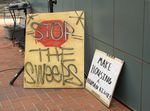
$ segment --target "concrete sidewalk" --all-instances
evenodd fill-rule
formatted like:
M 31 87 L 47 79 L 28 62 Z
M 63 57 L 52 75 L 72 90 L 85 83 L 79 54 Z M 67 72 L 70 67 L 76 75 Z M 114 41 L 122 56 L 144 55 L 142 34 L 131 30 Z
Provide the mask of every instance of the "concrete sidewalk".
M 13 47 L 12 42 L 5 38 L 6 35 L 2 26 L 0 28 L 0 111 L 131 111 L 114 99 L 112 100 L 112 104 L 109 110 L 107 107 L 106 107 L 87 91 L 84 89 L 24 89 L 23 86 L 23 74 L 16 80 L 14 86 L 9 86 L 9 82 L 13 77 L 16 72 L 23 66 L 24 54 L 19 52 L 19 48 L 17 46 Z

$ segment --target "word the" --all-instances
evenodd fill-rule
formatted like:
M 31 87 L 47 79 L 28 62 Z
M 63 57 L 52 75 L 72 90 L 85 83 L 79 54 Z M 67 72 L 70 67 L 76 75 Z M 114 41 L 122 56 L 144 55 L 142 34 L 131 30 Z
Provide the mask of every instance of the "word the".
M 73 48 L 65 48 L 61 47 L 59 48 L 55 48 L 55 51 L 52 51 L 55 53 L 51 53 L 51 49 L 53 48 L 46 48 L 40 49 L 42 48 L 34 49 L 30 49 L 29 52 L 36 56 L 38 56 L 40 62 L 43 62 L 43 59 L 47 60 L 47 62 L 51 62 L 51 58 L 54 57 L 56 58 L 56 61 L 61 62 L 61 61 L 65 62 L 69 61 L 73 61 L 76 59 L 64 59 L 64 56 L 70 56 L 74 54 L 73 52 L 67 52 L 69 51 L 73 51 Z

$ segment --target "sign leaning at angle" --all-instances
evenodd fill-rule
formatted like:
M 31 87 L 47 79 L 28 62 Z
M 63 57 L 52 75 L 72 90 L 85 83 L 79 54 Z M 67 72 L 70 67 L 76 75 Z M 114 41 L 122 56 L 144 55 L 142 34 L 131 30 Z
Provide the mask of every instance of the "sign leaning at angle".
M 117 81 L 118 78 L 124 62 L 121 60 L 113 56 L 111 56 L 102 51 L 96 50 L 94 55 L 90 69 L 87 80 L 86 81 L 86 89 L 90 91 L 93 95 L 95 95 L 97 99 L 98 99 L 108 107 L 109 107 L 112 99 L 113 94 Z
M 29 14 L 27 15 L 26 30 L 26 39 L 25 51 L 24 74 L 24 87 L 27 88 L 83 88 L 84 86 L 84 12 L 82 11 L 70 11 L 72 12 L 68 12 L 46 13 L 41 13 Z

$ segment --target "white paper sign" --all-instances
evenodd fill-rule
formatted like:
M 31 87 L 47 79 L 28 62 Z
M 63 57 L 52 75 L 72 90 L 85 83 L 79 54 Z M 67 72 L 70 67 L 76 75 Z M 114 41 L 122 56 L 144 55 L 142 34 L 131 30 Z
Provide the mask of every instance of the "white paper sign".
M 86 89 L 87 89 L 93 94 L 108 107 L 109 107 L 112 99 L 113 94 L 117 81 L 118 78 L 122 67 L 124 62 L 121 60 L 113 56 L 111 56 L 102 51 L 96 50 L 94 55 L 90 70 L 88 76 L 88 77 L 86 81 Z

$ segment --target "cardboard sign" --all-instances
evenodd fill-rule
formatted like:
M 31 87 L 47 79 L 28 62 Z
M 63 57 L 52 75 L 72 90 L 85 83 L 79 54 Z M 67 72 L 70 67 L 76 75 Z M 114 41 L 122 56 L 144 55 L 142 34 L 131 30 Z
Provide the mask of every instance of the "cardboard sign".
M 30 14 L 27 16 L 26 27 L 26 38 L 25 51 L 24 74 L 24 87 L 27 88 L 83 88 L 84 86 L 84 12 L 82 11 L 71 11 L 73 12 L 68 12 L 48 13 L 44 13 Z
M 117 81 L 119 75 L 122 67 L 123 65 L 123 61 L 119 59 L 109 55 L 101 51 L 97 50 L 96 50 L 94 55 L 90 70 L 88 76 L 87 80 L 86 81 L 86 89 L 87 89 L 93 94 L 108 107 L 109 107 L 112 99 L 113 94 Z

